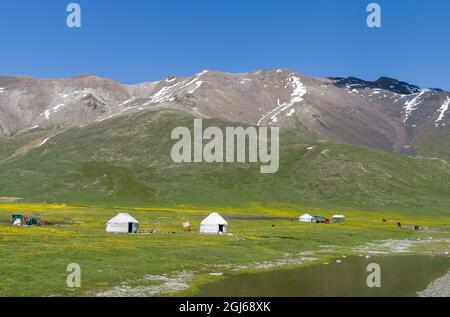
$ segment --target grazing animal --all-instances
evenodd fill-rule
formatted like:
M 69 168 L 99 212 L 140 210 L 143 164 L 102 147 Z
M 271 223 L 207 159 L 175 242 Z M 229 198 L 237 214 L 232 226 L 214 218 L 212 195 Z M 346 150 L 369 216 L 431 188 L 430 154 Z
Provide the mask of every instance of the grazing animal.
M 387 220 L 386 219 L 382 219 L 383 224 L 384 223 L 387 223 Z
M 398 224 L 397 224 L 399 228 L 402 228 L 402 225 L 399 221 Z

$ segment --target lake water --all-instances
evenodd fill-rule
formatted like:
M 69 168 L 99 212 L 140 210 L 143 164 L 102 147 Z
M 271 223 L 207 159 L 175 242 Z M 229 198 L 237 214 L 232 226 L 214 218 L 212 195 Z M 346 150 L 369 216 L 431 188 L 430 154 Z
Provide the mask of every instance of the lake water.
M 342 262 L 337 264 L 335 259 L 329 264 L 310 265 L 303 268 L 256 273 L 246 273 L 227 276 L 220 280 L 203 286 L 199 290 L 197 296 L 214 297 L 314 297 L 329 297 L 362 296 L 366 297 L 381 296 L 416 296 L 416 292 L 425 289 L 430 282 L 446 274 L 450 267 L 450 258 L 441 256 L 437 257 L 423 256 L 382 256 L 368 258 L 362 257 L 339 258 Z M 381 288 L 368 288 L 366 281 L 368 276 L 367 267 L 370 263 L 378 263 L 381 268 Z

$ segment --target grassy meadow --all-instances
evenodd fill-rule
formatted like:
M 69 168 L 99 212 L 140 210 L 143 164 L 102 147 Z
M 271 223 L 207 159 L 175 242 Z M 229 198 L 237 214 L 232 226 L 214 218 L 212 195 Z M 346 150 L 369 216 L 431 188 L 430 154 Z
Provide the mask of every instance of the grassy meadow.
M 222 208 L 206 209 L 184 206 L 173 208 L 118 208 L 33 204 L 0 204 L 0 296 L 95 296 L 121 287 L 129 291 L 135 289 L 142 291 L 138 294 L 129 292 L 124 295 L 167 295 L 194 294 L 196 285 L 220 278 L 210 274 L 260 270 L 325 261 L 332 257 L 364 253 L 366 243 L 382 240 L 407 240 L 427 239 L 431 241 L 414 250 L 419 253 L 442 252 L 448 244 L 450 216 L 445 215 L 430 217 L 391 212 L 381 213 L 351 210 L 324 210 L 290 206 L 266 207 L 255 205 L 242 208 Z M 120 212 L 127 212 L 139 220 L 143 233 L 138 235 L 106 234 L 105 229 L 106 221 Z M 223 237 L 198 234 L 199 223 L 212 211 L 218 211 L 229 221 L 229 231 L 232 235 Z M 328 216 L 338 213 L 347 215 L 347 223 L 323 225 L 298 223 L 298 216 L 306 212 Z M 11 215 L 15 212 L 40 216 L 52 224 L 44 227 L 12 227 L 9 222 Z M 69 263 L 80 263 L 82 283 L 81 288 L 68 288 L 66 284 L 67 273 L 66 268 Z M 181 272 L 189 272 L 189 279 L 174 280 L 174 287 L 163 277 L 175 276 Z M 397 228 L 397 220 L 407 225 L 420 225 L 428 229 L 419 231 Z M 186 231 L 180 226 L 183 221 L 191 221 L 192 231 Z M 305 256 L 316 259 L 312 262 L 295 261 Z M 191 288 L 176 288 L 179 283 L 187 283 Z M 162 282 L 166 287 L 157 288 Z M 381 219 L 388 219 L 386 224 Z

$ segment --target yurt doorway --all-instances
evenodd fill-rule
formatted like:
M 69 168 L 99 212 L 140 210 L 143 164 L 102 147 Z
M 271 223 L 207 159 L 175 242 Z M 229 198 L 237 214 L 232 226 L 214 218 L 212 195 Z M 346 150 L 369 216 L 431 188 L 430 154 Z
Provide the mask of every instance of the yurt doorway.
M 219 224 L 219 233 L 222 233 L 223 235 L 224 231 L 224 225 L 223 224 Z
M 130 222 L 128 224 L 128 233 L 133 233 L 133 224 L 134 223 Z

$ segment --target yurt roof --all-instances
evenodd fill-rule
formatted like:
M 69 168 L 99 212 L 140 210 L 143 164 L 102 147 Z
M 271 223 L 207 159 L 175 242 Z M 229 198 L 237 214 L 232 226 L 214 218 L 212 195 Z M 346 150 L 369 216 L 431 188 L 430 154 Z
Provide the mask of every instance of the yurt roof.
M 306 217 L 304 218 L 308 217 L 312 218 L 312 216 L 308 214 L 305 214 L 301 216 L 301 218 Z
M 201 225 L 215 224 L 224 225 L 228 225 L 227 221 L 221 216 L 217 213 L 213 213 L 211 214 L 201 222 Z
M 127 213 L 119 213 L 118 215 L 108 221 L 108 223 L 138 223 L 138 221 Z

